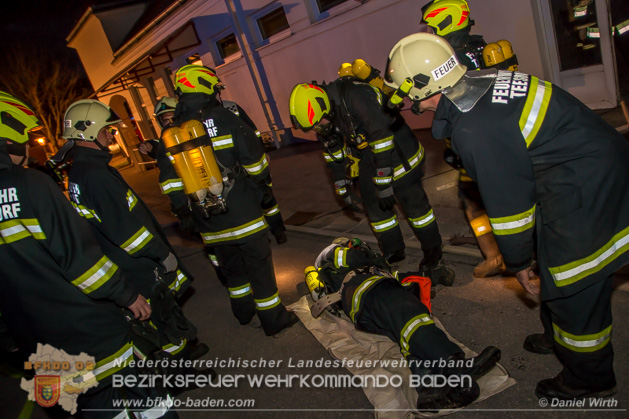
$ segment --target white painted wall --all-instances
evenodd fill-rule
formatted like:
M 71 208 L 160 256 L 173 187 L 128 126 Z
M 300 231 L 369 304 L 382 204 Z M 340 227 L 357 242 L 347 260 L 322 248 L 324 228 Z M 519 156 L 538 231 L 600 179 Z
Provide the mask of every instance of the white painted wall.
M 420 29 L 420 10 L 425 0 L 371 0 L 364 4 L 351 0 L 340 5 L 330 11 L 331 16 L 315 22 L 311 0 L 240 0 L 250 28 L 255 33 L 254 16 L 259 10 L 272 4 L 283 4 L 291 30 L 279 35 L 269 43 L 259 46 L 255 42 L 253 47 L 262 64 L 263 74 L 267 81 L 284 125 L 289 126 L 288 100 L 293 86 L 302 82 L 335 80 L 340 64 L 362 58 L 383 72 L 390 49 L 401 38 Z M 70 46 L 77 49 L 95 89 L 143 56 L 152 48 L 193 19 L 202 44 L 188 51 L 182 51 L 169 65 L 173 71 L 185 64 L 185 58 L 194 53 L 200 53 L 204 64 L 215 68 L 227 87 L 224 98 L 236 101 L 248 112 L 261 131 L 268 131 L 269 127 L 244 57 L 216 63 L 212 52 L 214 41 L 234 30 L 224 0 L 190 0 L 115 61 L 102 27 L 97 18 L 91 16 L 70 42 Z M 520 70 L 545 78 L 535 30 L 531 1 L 513 0 L 468 0 L 472 18 L 477 22 L 471 33 L 482 34 L 487 42 L 507 39 L 512 43 L 520 63 Z M 431 116 L 413 117 L 407 111 L 409 123 L 415 128 L 429 127 Z M 164 86 L 157 73 L 153 75 L 157 86 Z M 313 137 L 297 132 L 300 137 Z M 146 104 L 149 110 L 153 104 Z

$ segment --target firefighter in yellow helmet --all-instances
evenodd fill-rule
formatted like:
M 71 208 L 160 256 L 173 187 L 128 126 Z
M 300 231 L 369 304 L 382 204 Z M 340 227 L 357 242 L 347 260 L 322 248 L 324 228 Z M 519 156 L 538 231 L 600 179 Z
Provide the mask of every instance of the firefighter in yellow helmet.
M 221 207 L 213 206 L 214 199 L 191 202 L 195 219 L 205 245 L 212 248 L 226 280 L 233 314 L 241 324 L 249 324 L 257 314 L 266 335 L 272 336 L 298 322 L 296 315 L 285 308 L 279 296 L 274 271 L 270 244 L 267 238 L 268 225 L 260 201 L 268 202 L 272 196 L 269 164 L 264 148 L 255 131 L 221 103 L 219 79 L 213 69 L 199 65 L 186 65 L 175 73 L 175 88 L 179 99 L 175 113 L 174 128 L 181 127 L 191 121 L 203 123 L 204 131 L 198 141 L 207 157 L 203 160 L 214 159 L 220 170 L 220 175 L 223 180 L 223 190 L 220 197 Z M 192 171 L 185 173 L 185 168 L 175 161 L 175 166 L 183 181 L 184 191 L 193 198 L 195 192 L 189 184 L 199 177 Z M 171 132 L 167 130 L 161 134 L 166 150 L 175 160 L 184 152 L 182 148 L 166 142 Z M 208 218 L 205 210 L 212 212 Z
M 396 120 L 388 113 L 382 90 L 350 77 L 342 77 L 329 84 L 322 85 L 303 83 L 294 87 L 290 97 L 289 110 L 294 127 L 306 131 L 314 129 L 324 150 L 324 157 L 332 173 L 335 191 L 351 207 L 356 206 L 350 190 L 353 181 L 347 178 L 345 172 L 350 162 L 349 155 L 359 159 L 358 184 L 363 204 L 373 232 L 386 259 L 391 263 L 399 262 L 405 258 L 405 246 L 394 208 L 399 201 L 424 253 L 418 268 L 436 284 L 451 286 L 454 280 L 454 272 L 443 263 L 442 256 L 442 240 L 433 210 L 422 185 L 424 150 L 404 120 Z
M 40 125 L 32 109 L 22 101 L 4 92 L 0 92 L 0 192 L 11 210 L 1 212 L 0 233 L 3 239 L 0 261 L 3 267 L 3 289 L 0 295 L 0 312 L 24 359 L 38 352 L 38 346 L 45 344 L 74 355 L 83 353 L 94 358 L 94 380 L 84 381 L 67 377 L 61 378 L 79 390 L 77 415 L 90 415 L 84 409 L 105 409 L 112 417 L 127 412 L 111 403 L 114 399 L 136 400 L 141 406 L 150 398 L 167 397 L 164 389 L 130 388 L 121 389 L 112 387 L 112 374 L 124 376 L 139 374 L 128 362 L 134 360 L 132 324 L 127 317 L 143 321 L 151 316 L 151 308 L 142 294 L 122 273 L 118 266 L 104 254 L 86 222 L 79 216 L 51 178 L 40 171 L 25 168 L 18 164 L 24 157 L 29 139 L 28 132 Z M 165 408 L 160 414 L 154 408 L 137 413 L 159 417 L 169 410 Z M 23 382 L 33 385 L 31 380 Z
M 550 312 L 554 351 L 564 367 L 557 377 L 540 381 L 535 390 L 538 397 L 568 400 L 611 396 L 617 391 L 613 367 L 611 293 L 614 272 L 629 261 L 629 144 L 625 138 L 581 102 L 559 87 L 531 75 L 503 70 L 467 71 L 456 59 L 453 49 L 444 39 L 432 34 L 421 33 L 408 36 L 397 43 L 390 53 L 386 76 L 392 87 L 397 88 L 408 79 L 413 83 L 409 98 L 418 103 L 420 111 L 435 111 L 431 134 L 438 139 L 451 138 L 453 151 L 460 157 L 470 177 L 477 183 L 507 268 L 516 273 L 517 279 L 527 292 L 537 295 L 540 291 L 531 280 L 537 278 L 531 267 L 534 251 L 538 260 L 542 301 Z

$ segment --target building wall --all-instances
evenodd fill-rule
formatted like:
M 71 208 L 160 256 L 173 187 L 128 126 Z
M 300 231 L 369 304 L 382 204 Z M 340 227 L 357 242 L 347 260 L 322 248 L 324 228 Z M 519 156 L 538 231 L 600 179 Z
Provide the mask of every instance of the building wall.
M 235 30 L 225 1 L 189 0 L 146 36 L 115 59 L 98 19 L 91 16 L 69 46 L 76 48 L 96 89 L 142 56 L 188 22 L 193 21 L 202 45 L 180 52 L 168 65 L 173 72 L 186 63 L 186 57 L 198 52 L 204 64 L 215 68 L 227 88 L 222 97 L 238 102 L 250 115 L 261 131 L 270 131 L 267 115 L 273 116 L 273 106 L 279 116 L 275 124 L 290 127 L 288 101 L 293 86 L 302 82 L 329 82 L 335 79 L 340 64 L 362 58 L 381 71 L 385 69 L 388 52 L 399 39 L 420 29 L 420 9 L 425 2 L 420 0 L 371 0 L 363 4 L 354 0 L 348 1 L 332 9 L 329 16 L 317 20 L 314 4 L 316 0 L 240 0 L 242 22 L 249 33 L 253 54 L 261 78 L 262 94 L 269 94 L 267 112 L 260 101 L 251 72 L 243 55 L 232 57 L 223 62 L 217 54 L 215 42 Z M 509 39 L 519 59 L 521 70 L 544 78 L 541 58 L 536 36 L 531 1 L 468 0 L 475 25 L 471 33 L 482 34 L 487 42 Z M 275 36 L 268 42 L 259 43 L 255 20 L 261 11 L 267 11 L 282 4 L 291 28 Z M 413 128 L 429 127 L 432 116 L 415 116 L 406 111 L 407 118 Z M 156 72 L 152 77 L 160 88 L 171 81 L 161 79 Z M 312 135 L 297 132 L 298 137 L 313 139 Z M 146 109 L 151 110 L 153 103 L 145 103 Z

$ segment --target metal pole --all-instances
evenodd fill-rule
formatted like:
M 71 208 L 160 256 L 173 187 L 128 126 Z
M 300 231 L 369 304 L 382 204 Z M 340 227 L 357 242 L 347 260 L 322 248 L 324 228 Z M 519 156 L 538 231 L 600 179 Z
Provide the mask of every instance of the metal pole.
M 269 88 L 268 80 L 264 74 L 263 68 L 259 58 L 255 57 L 251 47 L 253 43 L 253 38 L 248 30 L 240 0 L 225 0 L 226 5 L 241 45 L 243 52 L 243 56 L 252 78 L 258 98 L 262 106 L 264 114 L 271 131 L 277 149 L 280 145 L 277 133 L 278 130 L 284 131 L 286 141 L 292 140 L 292 135 L 291 131 L 283 126 L 278 110 L 274 103 L 269 100 L 273 95 Z

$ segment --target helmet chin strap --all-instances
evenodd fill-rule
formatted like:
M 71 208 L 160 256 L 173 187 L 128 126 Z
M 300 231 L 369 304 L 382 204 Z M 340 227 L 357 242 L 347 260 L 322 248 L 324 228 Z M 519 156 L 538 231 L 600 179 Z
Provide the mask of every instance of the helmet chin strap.
M 98 141 L 94 141 L 101 151 L 110 152 L 109 148 L 106 146 L 105 146 Z

